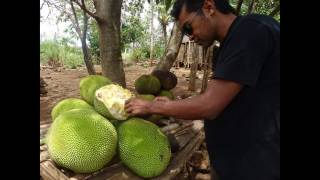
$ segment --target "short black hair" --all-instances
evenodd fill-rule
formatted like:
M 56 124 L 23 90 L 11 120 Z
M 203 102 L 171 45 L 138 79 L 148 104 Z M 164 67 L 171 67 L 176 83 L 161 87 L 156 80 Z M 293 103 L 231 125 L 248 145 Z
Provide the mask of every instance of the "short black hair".
M 186 6 L 186 11 L 190 13 L 193 12 L 200 10 L 201 10 L 202 7 L 204 3 L 204 0 L 176 0 L 174 4 L 171 12 L 171 16 L 176 20 L 178 19 L 181 12 L 182 8 L 185 3 Z M 228 0 L 213 0 L 217 9 L 224 14 L 235 13 L 235 9 L 230 5 Z

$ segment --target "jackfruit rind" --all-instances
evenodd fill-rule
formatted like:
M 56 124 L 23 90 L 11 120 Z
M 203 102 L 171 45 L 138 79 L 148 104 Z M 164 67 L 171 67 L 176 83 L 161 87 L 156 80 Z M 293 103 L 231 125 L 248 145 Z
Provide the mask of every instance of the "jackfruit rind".
M 118 128 L 118 134 L 119 140 L 118 142 L 119 156 L 122 162 L 131 170 L 138 175 L 145 178 L 149 178 L 157 176 L 161 174 L 165 170 L 168 165 L 170 161 L 171 155 L 171 151 L 169 141 L 166 135 L 163 134 L 158 126 L 148 121 L 144 120 L 140 118 L 131 118 L 128 120 L 123 122 Z
M 95 91 L 99 88 L 108 84 L 111 84 L 112 82 L 111 80 L 104 76 L 98 75 L 88 75 L 80 80 L 79 87 L 80 85 L 80 94 L 83 99 L 91 105 L 93 105 L 94 98 L 95 94 Z
M 51 115 L 52 121 L 62 113 L 68 111 L 72 109 L 93 109 L 93 106 L 92 106 L 85 101 L 81 99 L 73 98 L 68 98 L 60 101 L 54 106 L 51 112 Z
M 48 146 L 48 151 L 51 158 L 57 165 L 71 170 L 76 173 L 92 173 L 104 167 L 113 157 L 116 154 L 117 142 L 118 137 L 114 126 L 105 118 L 93 110 L 87 109 L 75 109 L 65 112 L 58 116 L 51 126 L 46 137 L 46 143 Z
M 96 92 L 94 102 L 94 107 L 97 112 L 109 119 L 122 120 L 126 120 L 128 117 L 127 113 L 126 113 L 124 108 L 125 104 L 125 101 L 135 96 L 134 95 L 130 90 L 124 88 L 119 85 L 114 84 L 110 84 L 99 88 Z

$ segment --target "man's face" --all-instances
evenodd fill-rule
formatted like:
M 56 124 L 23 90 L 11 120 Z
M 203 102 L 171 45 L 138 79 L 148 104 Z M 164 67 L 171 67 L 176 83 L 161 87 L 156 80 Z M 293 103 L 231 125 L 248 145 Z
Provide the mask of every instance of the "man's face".
M 200 9 L 198 12 L 194 12 L 188 13 L 185 9 L 185 7 L 183 7 L 180 14 L 178 21 L 178 25 L 180 29 L 185 35 L 189 36 L 190 40 L 193 40 L 198 44 L 204 47 L 208 47 L 209 46 L 213 43 L 214 39 L 214 35 L 215 33 L 212 24 L 207 17 L 203 14 L 199 13 Z

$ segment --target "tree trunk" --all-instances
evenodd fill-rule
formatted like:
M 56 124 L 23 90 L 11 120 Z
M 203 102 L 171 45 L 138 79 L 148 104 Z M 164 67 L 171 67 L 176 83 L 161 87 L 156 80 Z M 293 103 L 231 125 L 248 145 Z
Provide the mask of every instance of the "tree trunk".
M 239 15 L 241 11 L 241 7 L 243 2 L 243 0 L 238 0 L 237 6 L 236 9 L 236 15 Z
M 120 20 L 121 8 L 122 0 L 94 0 L 94 4 L 96 9 L 96 14 L 99 18 L 97 21 L 99 32 L 99 41 L 100 53 L 102 69 L 102 74 L 107 77 L 114 82 L 126 88 L 125 78 L 125 74 L 123 68 L 123 63 L 121 55 L 120 40 Z
M 88 73 L 88 74 L 92 75 L 96 74 L 95 71 L 94 67 L 92 63 L 92 61 L 89 54 L 88 47 L 86 42 L 87 36 L 88 19 L 88 17 L 84 11 L 83 13 L 84 19 L 84 23 L 82 37 L 81 39 L 82 49 L 84 57 L 84 62 L 85 62 Z
M 183 36 L 177 25 L 175 23 L 171 32 L 171 35 L 167 46 L 166 47 L 165 52 L 160 61 L 154 69 L 155 70 L 170 70 L 174 62 L 175 61 L 179 51 Z
M 255 0 L 251 0 L 251 1 L 248 8 L 247 14 L 251 14 L 253 12 L 255 4 Z
M 162 29 L 164 34 L 164 40 L 165 48 L 167 45 L 167 32 L 166 31 L 167 27 L 166 29 L 167 25 L 163 23 L 160 25 L 162 25 Z
M 154 10 L 154 5 L 153 0 L 150 1 L 151 7 L 151 15 L 150 30 L 150 68 L 153 64 L 152 65 L 153 60 L 152 62 L 153 58 L 153 26 Z
M 277 7 L 268 15 L 272 17 L 275 16 L 280 10 L 280 2 Z

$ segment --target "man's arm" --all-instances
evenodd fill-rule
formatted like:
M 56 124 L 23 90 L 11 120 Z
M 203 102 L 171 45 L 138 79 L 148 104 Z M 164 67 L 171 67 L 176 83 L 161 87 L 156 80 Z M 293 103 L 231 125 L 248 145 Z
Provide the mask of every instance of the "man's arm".
M 205 92 L 199 95 L 194 97 L 181 100 L 169 101 L 155 101 L 144 104 L 144 102 L 130 102 L 126 105 L 127 111 L 130 115 L 155 114 L 159 114 L 184 119 L 196 119 L 213 118 L 217 117 L 232 100 L 240 91 L 242 89 L 242 85 L 232 81 L 214 79 L 210 81 L 209 80 L 207 88 Z

